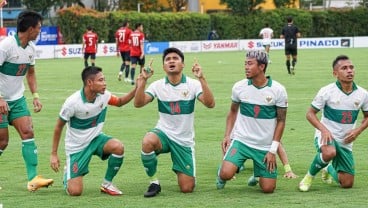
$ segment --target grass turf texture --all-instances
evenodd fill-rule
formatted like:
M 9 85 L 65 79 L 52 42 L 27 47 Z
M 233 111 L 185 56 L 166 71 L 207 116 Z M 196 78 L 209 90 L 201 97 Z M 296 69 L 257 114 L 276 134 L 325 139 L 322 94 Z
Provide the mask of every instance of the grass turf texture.
M 347 54 L 356 66 L 356 83 L 368 89 L 368 73 L 367 48 L 361 49 L 337 49 L 299 50 L 295 76 L 288 76 L 285 65 L 285 58 L 282 50 L 271 51 L 270 56 L 272 61 L 267 70 L 267 74 L 284 85 L 288 91 L 289 103 L 286 126 L 282 141 L 287 152 L 293 170 L 300 178 L 291 180 L 282 178 L 283 170 L 280 160 L 278 160 L 279 174 L 275 194 L 263 194 L 258 186 L 249 188 L 246 183 L 253 170 L 252 161 L 247 161 L 246 170 L 237 175 L 236 180 L 229 181 L 224 190 L 216 190 L 215 183 L 216 170 L 222 159 L 220 144 L 223 138 L 226 116 L 230 106 L 231 89 L 234 83 L 244 77 L 244 52 L 190 53 L 185 54 L 186 67 L 184 73 L 192 77 L 190 70 L 193 60 L 197 58 L 203 69 L 206 78 L 215 96 L 217 106 L 213 109 L 207 109 L 198 102 L 195 112 L 197 175 L 197 186 L 193 194 L 183 194 L 179 192 L 176 176 L 171 170 L 171 160 L 169 154 L 160 155 L 157 175 L 161 181 L 162 191 L 157 197 L 148 199 L 142 197 L 149 184 L 149 180 L 144 171 L 140 158 L 141 140 L 146 131 L 155 125 L 158 117 L 156 100 L 143 108 L 137 109 L 131 103 L 121 108 L 109 107 L 104 132 L 121 140 L 125 146 L 125 159 L 122 168 L 113 181 L 125 194 L 120 197 L 113 197 L 100 193 L 99 188 L 105 173 L 107 163 L 94 156 L 90 164 L 90 173 L 84 177 L 84 191 L 82 197 L 70 197 L 65 194 L 62 183 L 62 172 L 54 173 L 49 166 L 49 161 L 54 125 L 60 109 L 66 97 L 82 87 L 80 75 L 83 65 L 83 59 L 66 59 L 38 60 L 36 65 L 40 98 L 43 104 L 42 113 L 32 114 L 39 155 L 39 174 L 55 179 L 54 186 L 31 193 L 26 190 L 26 173 L 21 153 L 20 139 L 14 128 L 10 126 L 10 139 L 9 146 L 0 158 L 0 202 L 5 208 L 16 207 L 157 207 L 327 207 L 361 207 L 366 206 L 365 198 L 368 193 L 368 162 L 366 158 L 368 140 L 366 131 L 360 135 L 354 146 L 354 153 L 356 164 L 356 174 L 354 187 L 348 190 L 340 189 L 337 184 L 327 185 L 322 183 L 318 174 L 309 192 L 303 194 L 297 190 L 298 184 L 308 169 L 315 154 L 313 143 L 314 130 L 305 118 L 306 111 L 319 88 L 335 80 L 332 74 L 332 61 L 337 55 Z M 96 64 L 103 68 L 109 90 L 119 95 L 132 89 L 132 85 L 116 80 L 121 61 L 118 57 L 97 57 Z M 146 60 L 154 58 L 153 67 L 156 73 L 148 82 L 164 77 L 161 55 L 146 56 Z M 59 157 L 64 161 L 64 144 L 62 139 L 59 149 Z M 31 96 L 27 87 L 26 95 L 31 108 Z

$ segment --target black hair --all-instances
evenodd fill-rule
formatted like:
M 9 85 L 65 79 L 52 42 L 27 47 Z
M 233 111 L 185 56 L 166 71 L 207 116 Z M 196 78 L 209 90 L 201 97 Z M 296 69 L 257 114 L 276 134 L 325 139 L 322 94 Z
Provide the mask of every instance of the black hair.
M 291 23 L 293 20 L 292 16 L 288 16 L 286 20 L 287 20 L 287 23 Z
M 144 24 L 140 23 L 136 23 L 135 25 L 135 29 L 139 29 L 137 28 L 141 26 Z
M 31 27 L 36 27 L 41 21 L 42 23 L 43 18 L 40 14 L 34 11 L 28 10 L 24 10 L 26 11 L 22 11 L 18 16 L 17 21 L 17 32 L 25 32 Z
M 349 60 L 349 57 L 345 55 L 340 55 L 338 56 L 337 56 L 334 60 L 332 64 L 333 70 L 337 64 L 340 60 Z
M 93 29 L 92 26 L 87 26 L 87 30 L 90 31 L 94 30 Z
M 130 20 L 124 20 L 123 25 L 122 23 L 122 27 L 126 27 L 128 25 L 129 21 Z
M 170 53 L 175 53 L 181 57 L 183 63 L 184 61 L 184 55 L 178 48 L 170 47 L 172 48 L 168 48 L 164 50 L 162 58 L 163 62 L 164 62 L 166 56 Z
M 92 78 L 97 74 L 101 72 L 102 72 L 102 68 L 101 67 L 93 66 L 89 66 L 85 68 L 84 69 L 81 74 L 81 77 L 84 85 L 86 85 L 87 81 L 87 80 Z

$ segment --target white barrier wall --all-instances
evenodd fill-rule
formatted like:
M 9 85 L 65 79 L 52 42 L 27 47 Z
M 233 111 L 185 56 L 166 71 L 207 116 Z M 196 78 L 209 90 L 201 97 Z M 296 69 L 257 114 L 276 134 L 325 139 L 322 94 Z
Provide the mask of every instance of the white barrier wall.
M 242 39 L 238 40 L 230 40 L 198 41 L 174 41 L 168 43 L 169 47 L 176 47 L 185 52 L 205 52 L 228 51 L 248 50 L 257 49 L 263 49 L 261 39 Z M 332 37 L 330 38 L 302 38 L 298 39 L 298 48 L 301 49 L 334 48 L 351 48 L 368 47 L 368 37 Z M 68 58 L 83 57 L 82 50 L 82 44 L 67 44 L 63 45 L 43 45 L 37 46 L 37 58 L 41 59 L 62 58 Z M 109 56 L 116 56 L 116 43 L 99 43 L 97 55 L 98 57 Z M 284 49 L 284 39 L 272 39 L 271 46 L 272 50 L 280 50 Z M 156 51 L 161 51 L 158 47 Z M 151 50 L 150 53 L 145 54 L 153 54 Z M 151 44 L 150 42 L 145 44 Z

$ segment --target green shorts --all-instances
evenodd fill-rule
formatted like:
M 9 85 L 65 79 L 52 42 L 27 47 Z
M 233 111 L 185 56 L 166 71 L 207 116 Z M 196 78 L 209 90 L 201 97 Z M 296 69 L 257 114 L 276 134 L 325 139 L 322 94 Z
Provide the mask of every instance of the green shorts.
M 167 135 L 159 129 L 156 128 L 149 131 L 156 134 L 159 138 L 162 144 L 162 147 L 161 151 L 156 152 L 156 154 L 167 153 L 171 152 L 171 159 L 173 163 L 172 170 L 175 172 L 180 172 L 192 177 L 195 177 L 196 174 L 195 169 L 195 153 L 194 148 L 180 145 L 173 141 L 174 140 L 169 139 Z
M 236 140 L 233 140 L 224 157 L 224 160 L 232 163 L 238 167 L 239 168 L 243 165 L 246 160 L 251 159 L 253 160 L 254 172 L 254 176 L 257 177 L 269 178 L 276 179 L 277 177 L 277 167 L 274 172 L 269 172 L 267 169 L 267 164 L 263 162 L 264 159 L 268 151 L 265 151 L 252 148 Z
M 8 115 L 0 115 L 0 128 L 6 128 L 11 124 L 14 119 L 26 116 L 30 116 L 31 115 L 29 110 L 27 106 L 26 98 L 24 96 L 19 99 L 14 101 L 8 101 L 8 105 L 10 109 Z
M 336 171 L 337 172 L 344 172 L 353 175 L 355 175 L 355 164 L 353 155 L 352 151 L 349 150 L 343 147 L 337 142 L 334 139 L 333 142 L 329 143 L 328 145 L 334 146 L 336 150 L 336 155 L 333 159 L 332 161 L 332 165 Z M 315 146 L 320 154 L 321 150 L 318 144 L 318 139 L 316 136 L 315 141 Z
M 89 145 L 86 148 L 79 152 L 68 155 L 66 157 L 67 162 L 66 173 L 65 179 L 67 180 L 88 174 L 89 170 L 88 167 L 90 162 L 93 155 L 97 155 L 99 157 L 103 160 L 106 160 L 111 155 L 107 154 L 103 154 L 103 149 L 105 145 L 112 137 L 101 133 L 100 135 L 93 139 Z

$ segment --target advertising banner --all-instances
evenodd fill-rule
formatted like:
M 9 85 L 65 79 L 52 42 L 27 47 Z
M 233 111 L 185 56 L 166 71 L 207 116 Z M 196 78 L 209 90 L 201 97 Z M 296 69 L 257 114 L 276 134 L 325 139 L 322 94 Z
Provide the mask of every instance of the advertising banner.
M 58 44 L 58 34 L 57 27 L 49 27 L 43 26 L 42 28 L 41 26 L 41 31 L 36 40 L 35 41 L 36 45 L 54 45 Z M 7 27 L 7 35 L 15 35 L 17 31 L 16 27 Z

